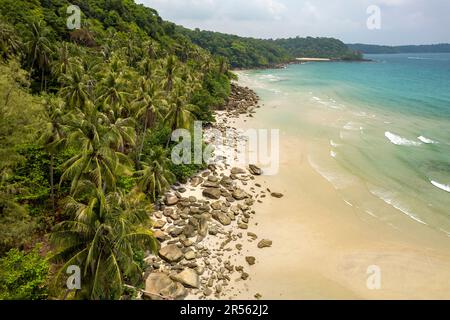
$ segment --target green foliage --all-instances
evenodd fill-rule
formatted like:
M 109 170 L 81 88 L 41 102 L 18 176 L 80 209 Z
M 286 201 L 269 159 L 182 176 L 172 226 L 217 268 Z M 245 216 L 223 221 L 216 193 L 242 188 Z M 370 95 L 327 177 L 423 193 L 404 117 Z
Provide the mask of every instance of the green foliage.
M 195 30 L 191 30 L 179 27 L 179 31 L 187 36 L 196 44 L 208 50 L 213 54 L 226 57 L 229 61 L 232 67 L 239 68 L 268 67 L 288 62 L 298 57 L 325 58 L 353 60 L 358 60 L 362 58 L 357 52 L 353 52 L 342 42 L 336 39 L 330 38 L 314 38 L 310 37 L 304 38 L 299 37 L 286 39 L 270 40 L 248 38 L 215 32 Z
M 0 258 L 0 300 L 39 300 L 47 298 L 47 285 L 49 266 L 48 262 L 38 254 L 39 249 L 37 248 L 28 253 L 14 249 L 10 250 L 4 257 Z

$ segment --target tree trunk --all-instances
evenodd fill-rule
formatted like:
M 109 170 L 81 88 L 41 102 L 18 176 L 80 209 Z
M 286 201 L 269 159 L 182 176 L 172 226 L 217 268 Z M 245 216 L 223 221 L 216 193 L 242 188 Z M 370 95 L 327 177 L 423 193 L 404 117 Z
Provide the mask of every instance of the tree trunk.
M 56 209 L 55 201 L 54 184 L 54 157 L 51 153 L 50 158 L 50 175 L 51 193 L 52 206 L 54 213 Z

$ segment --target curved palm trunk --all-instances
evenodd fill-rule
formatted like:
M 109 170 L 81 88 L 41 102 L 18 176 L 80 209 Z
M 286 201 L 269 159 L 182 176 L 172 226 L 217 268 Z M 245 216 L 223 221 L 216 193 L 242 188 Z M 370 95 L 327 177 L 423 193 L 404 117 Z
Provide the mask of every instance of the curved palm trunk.
M 54 157 L 52 153 L 50 156 L 50 176 L 51 194 L 52 208 L 55 214 L 56 208 L 55 200 L 54 183 Z

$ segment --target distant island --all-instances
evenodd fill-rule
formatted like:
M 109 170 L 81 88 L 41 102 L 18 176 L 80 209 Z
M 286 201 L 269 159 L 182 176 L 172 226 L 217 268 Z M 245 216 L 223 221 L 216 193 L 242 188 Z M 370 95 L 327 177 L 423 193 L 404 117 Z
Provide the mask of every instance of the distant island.
M 364 54 L 385 54 L 408 53 L 450 53 L 450 44 L 443 44 L 421 45 L 414 45 L 394 46 L 374 45 L 355 43 L 357 44 L 349 44 L 347 45 L 351 50 L 361 52 Z

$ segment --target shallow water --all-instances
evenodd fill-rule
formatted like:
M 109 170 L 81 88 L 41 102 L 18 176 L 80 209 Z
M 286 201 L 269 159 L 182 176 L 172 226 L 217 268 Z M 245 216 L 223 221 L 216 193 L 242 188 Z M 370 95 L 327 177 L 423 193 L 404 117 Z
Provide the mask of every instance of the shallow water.
M 300 137 L 307 142 L 307 162 L 315 170 L 335 188 L 345 203 L 357 210 L 359 215 L 369 215 L 395 227 L 402 227 L 403 218 L 449 236 L 450 228 L 450 54 L 400 54 L 368 56 L 375 62 L 361 63 L 308 63 L 300 65 L 292 65 L 285 69 L 249 71 L 239 73 L 241 81 L 256 90 L 269 109 L 258 115 L 259 123 L 269 128 L 280 127 L 283 133 L 281 139 Z

